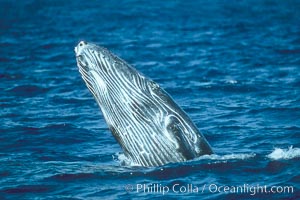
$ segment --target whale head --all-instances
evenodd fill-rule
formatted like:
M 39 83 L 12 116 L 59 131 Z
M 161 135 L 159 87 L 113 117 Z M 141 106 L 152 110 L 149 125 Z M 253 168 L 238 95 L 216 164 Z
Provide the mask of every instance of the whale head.
M 125 100 L 126 95 L 130 95 L 132 89 L 136 92 L 140 91 L 144 85 L 139 83 L 145 83 L 148 81 L 142 81 L 146 78 L 129 65 L 123 60 L 116 56 L 105 48 L 92 43 L 81 41 L 75 48 L 75 52 L 77 64 L 80 73 L 88 88 L 94 96 L 99 105 L 103 105 L 103 101 L 106 99 L 108 101 L 112 101 L 116 99 L 123 98 L 119 100 Z M 120 90 L 121 87 L 124 90 Z

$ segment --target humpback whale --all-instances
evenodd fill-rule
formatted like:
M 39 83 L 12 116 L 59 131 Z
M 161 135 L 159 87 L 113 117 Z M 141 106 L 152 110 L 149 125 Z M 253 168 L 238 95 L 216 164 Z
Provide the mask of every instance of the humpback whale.
M 112 134 L 123 150 L 126 157 L 136 164 L 147 167 L 164 165 L 168 163 L 183 162 L 207 154 L 212 154 L 213 152 L 205 137 L 200 133 L 192 121 L 188 116 L 175 102 L 166 91 L 161 88 L 157 83 L 141 74 L 137 70 L 120 58 L 105 48 L 92 43 L 81 41 L 75 48 L 76 60 L 79 71 L 87 87 L 94 97 L 102 112 L 104 118 Z

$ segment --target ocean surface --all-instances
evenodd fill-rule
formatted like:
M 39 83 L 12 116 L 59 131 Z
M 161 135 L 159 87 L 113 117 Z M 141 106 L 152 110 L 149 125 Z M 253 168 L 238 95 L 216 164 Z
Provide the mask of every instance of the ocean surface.
M 156 0 L 148 1 L 127 0 L 123 1 L 35 0 L 14 1 L 0 0 L 0 176 L 0 199 L 20 200 L 24 199 L 45 200 L 63 199 L 67 200 L 126 199 L 300 199 L 300 0 L 263 0 L 161 1 Z M 187 162 L 147 168 L 126 164 L 122 151 L 110 132 L 95 101 L 82 80 L 75 62 L 74 47 L 82 40 L 91 41 L 104 46 L 161 85 L 187 113 L 207 139 L 216 155 L 206 156 Z

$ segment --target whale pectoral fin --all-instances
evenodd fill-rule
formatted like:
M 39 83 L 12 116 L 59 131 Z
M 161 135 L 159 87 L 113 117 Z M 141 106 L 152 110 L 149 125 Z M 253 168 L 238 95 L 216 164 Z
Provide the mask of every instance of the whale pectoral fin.
M 168 123 L 166 127 L 166 128 L 170 136 L 175 139 L 178 152 L 180 152 L 182 155 L 186 160 L 193 159 L 195 156 L 193 152 L 194 152 L 191 148 L 189 143 L 186 137 L 186 133 L 184 128 L 182 124 L 180 122 L 175 116 L 172 116 L 168 118 Z

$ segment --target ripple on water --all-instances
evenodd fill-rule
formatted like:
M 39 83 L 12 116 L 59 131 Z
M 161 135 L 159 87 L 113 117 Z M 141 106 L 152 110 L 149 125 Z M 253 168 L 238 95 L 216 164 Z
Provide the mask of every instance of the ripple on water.
M 50 89 L 35 85 L 20 85 L 22 86 L 17 86 L 10 89 L 8 89 L 8 93 L 9 92 L 15 96 L 27 97 L 38 96 L 38 95 L 42 96 L 46 95 L 47 91 Z
M 184 198 L 189 199 L 299 199 L 299 149 L 300 145 L 299 110 L 300 100 L 299 61 L 299 3 L 288 1 L 253 0 L 234 1 L 229 4 L 224 1 L 149 1 L 139 2 L 135 0 L 113 1 L 52 1 L 0 1 L 0 145 L 0 199 L 134 199 Z M 103 45 L 134 66 L 140 71 L 160 84 L 188 114 L 206 136 L 216 154 L 191 161 L 150 168 L 134 166 L 114 155 L 122 151 L 110 132 L 97 105 L 80 76 L 74 54 L 74 47 L 82 39 Z M 123 190 L 126 184 L 144 184 L 155 183 L 170 186 L 192 184 L 199 186 L 212 184 L 223 185 L 291 185 L 298 189 L 292 194 L 248 194 L 210 193 L 158 194 L 130 193 Z

